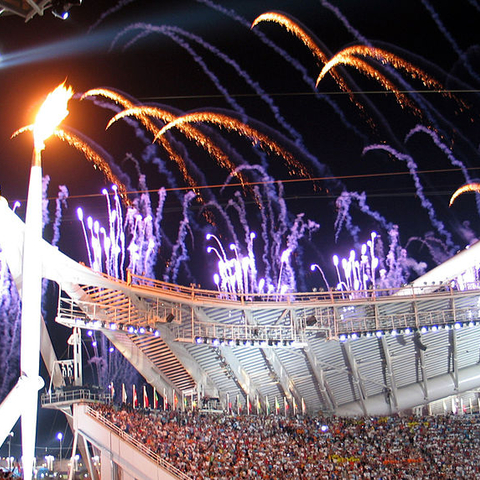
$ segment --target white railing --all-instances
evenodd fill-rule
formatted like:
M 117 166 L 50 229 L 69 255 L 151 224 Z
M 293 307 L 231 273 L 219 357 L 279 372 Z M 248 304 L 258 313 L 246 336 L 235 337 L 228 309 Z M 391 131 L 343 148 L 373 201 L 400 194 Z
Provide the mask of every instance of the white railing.
M 48 392 L 41 395 L 41 406 L 47 406 L 60 403 L 88 402 L 95 403 L 111 403 L 112 399 L 110 393 L 98 392 L 93 391 L 87 388 L 77 387 L 79 388 L 67 389 L 57 389 L 52 392 Z
M 340 334 L 358 333 L 381 329 L 418 328 L 425 326 L 444 325 L 460 322 L 469 322 L 478 317 L 476 300 L 480 295 L 480 285 L 474 282 L 462 291 L 445 287 L 440 291 L 420 293 L 418 286 L 407 295 L 408 287 L 403 287 L 401 293 L 383 290 L 365 292 L 365 297 L 361 291 L 349 292 L 313 292 L 290 294 L 296 300 L 287 307 L 294 312 L 293 319 L 289 324 L 234 324 L 200 321 L 197 317 L 193 318 L 187 306 L 182 307 L 179 291 L 188 298 L 188 303 L 196 302 L 227 310 L 249 308 L 255 317 L 255 312 L 281 306 L 277 301 L 272 305 L 270 295 L 244 296 L 243 303 L 222 300 L 219 292 L 200 290 L 195 287 L 185 287 L 142 277 L 133 276 L 132 281 L 141 280 L 149 283 L 148 287 L 143 286 L 134 292 L 137 297 L 143 288 L 176 291 L 172 302 L 152 300 L 147 292 L 149 311 L 133 309 L 130 323 L 125 316 L 125 309 L 98 302 L 75 301 L 61 294 L 59 298 L 57 321 L 65 325 L 96 329 L 123 328 L 127 333 L 154 334 L 157 322 L 165 323 L 169 313 L 175 320 L 170 324 L 178 341 L 193 342 L 199 337 L 218 338 L 237 342 L 250 341 L 256 344 L 270 341 L 277 346 L 279 341 L 303 342 L 310 331 L 323 331 L 327 338 L 337 338 Z M 395 312 L 397 304 L 411 305 L 411 308 L 400 308 L 400 313 L 389 313 L 388 309 Z M 128 331 L 132 323 L 135 328 L 133 332 Z M 312 316 L 315 321 L 306 323 Z
M 179 479 L 186 480 L 191 480 L 191 477 L 180 470 L 170 463 L 165 460 L 157 454 L 113 423 L 107 419 L 99 412 L 92 408 L 87 406 L 86 413 L 101 423 L 106 427 L 112 431 L 123 440 L 138 450 L 144 455 L 146 456 L 156 464 L 167 471 L 171 474 Z

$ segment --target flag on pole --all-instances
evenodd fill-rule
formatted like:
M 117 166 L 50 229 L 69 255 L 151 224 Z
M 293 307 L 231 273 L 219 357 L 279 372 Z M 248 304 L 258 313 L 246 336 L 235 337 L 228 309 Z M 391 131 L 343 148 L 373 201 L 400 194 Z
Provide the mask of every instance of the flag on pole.
M 249 415 L 251 412 L 251 407 L 249 395 L 247 393 L 247 403 L 246 407 L 247 411 L 247 415 Z
M 137 408 L 138 406 L 138 400 L 137 396 L 136 387 L 134 383 L 132 387 L 133 395 L 132 404 L 133 408 Z
M 173 409 L 176 410 L 177 408 L 178 402 L 178 398 L 175 390 L 174 389 L 173 396 Z
M 306 413 L 306 406 L 303 396 L 301 400 L 302 410 L 302 414 L 305 415 Z
M 241 412 L 241 406 L 240 401 L 238 393 L 236 398 L 237 408 L 237 415 L 240 416 Z M 480 399 L 479 401 L 479 409 L 480 407 Z
M 158 395 L 156 390 L 154 387 L 154 394 L 153 398 L 154 402 L 154 409 L 158 409 L 158 405 L 159 401 Z
M 166 390 L 164 387 L 164 410 L 167 410 L 168 406 L 168 400 Z
M 276 415 L 279 415 L 280 411 L 280 407 L 277 396 L 275 396 L 275 411 Z
M 284 413 L 286 417 L 288 415 L 289 405 L 286 397 L 284 397 Z
M 122 403 L 125 404 L 127 403 L 127 395 L 125 385 L 126 384 L 122 383 Z
M 297 405 L 295 397 L 293 397 L 293 411 L 294 417 L 297 413 Z
M 268 416 L 270 413 L 270 409 L 269 398 L 267 395 L 265 400 L 266 406 L 266 412 Z
M 261 410 L 261 405 L 260 400 L 258 394 L 257 396 L 257 403 L 256 401 L 257 407 L 257 415 L 259 415 Z
M 149 400 L 148 398 L 146 385 L 144 385 L 143 388 L 143 408 L 145 409 L 149 408 Z

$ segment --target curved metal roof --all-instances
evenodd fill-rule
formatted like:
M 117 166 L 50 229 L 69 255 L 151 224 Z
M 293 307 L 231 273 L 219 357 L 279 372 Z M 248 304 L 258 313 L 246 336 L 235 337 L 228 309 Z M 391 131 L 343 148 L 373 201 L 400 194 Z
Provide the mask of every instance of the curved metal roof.
M 95 328 L 103 332 L 158 392 L 167 391 L 170 398 L 198 394 L 218 397 L 224 402 L 245 404 L 248 398 L 254 408 L 273 409 L 276 403 L 295 409 L 345 415 L 388 414 L 430 403 L 448 396 L 480 388 L 480 291 L 478 283 L 467 283 L 466 266 L 479 265 L 480 243 L 460 254 L 461 263 L 456 256 L 441 267 L 441 277 L 429 272 L 427 282 L 421 280 L 396 291 L 293 293 L 280 296 L 228 294 L 160 282 L 152 279 L 129 276 L 127 283 L 99 274 L 75 262 L 44 242 L 42 248 L 44 276 L 58 283 L 62 290 L 56 321 L 71 327 Z M 12 274 L 19 284 L 23 236 L 23 223 L 2 200 L 0 204 L 0 244 Z

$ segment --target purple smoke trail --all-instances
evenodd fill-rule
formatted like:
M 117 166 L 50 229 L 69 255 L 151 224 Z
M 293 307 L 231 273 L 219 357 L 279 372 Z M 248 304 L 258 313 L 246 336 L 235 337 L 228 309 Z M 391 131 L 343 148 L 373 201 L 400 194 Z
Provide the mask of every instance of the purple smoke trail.
M 237 168 L 237 171 L 251 171 L 260 173 L 260 180 L 263 184 L 264 195 L 262 195 L 258 186 L 254 186 L 254 194 L 256 199 L 261 199 L 260 209 L 261 223 L 261 237 L 264 245 L 262 259 L 265 271 L 264 272 L 265 281 L 268 286 L 273 284 L 272 275 L 272 271 L 279 262 L 281 243 L 277 242 L 277 247 L 275 251 L 272 249 L 270 241 L 277 239 L 277 235 L 271 235 L 270 229 L 276 224 L 276 214 L 273 207 L 274 205 L 281 208 L 281 212 L 279 216 L 280 222 L 284 231 L 286 231 L 286 227 L 284 223 L 286 216 L 286 206 L 284 201 L 274 188 L 275 183 L 282 189 L 282 185 L 276 182 L 274 183 L 272 178 L 267 173 L 265 168 L 259 165 L 242 165 Z M 231 174 L 226 180 L 225 184 L 226 186 L 233 177 Z
M 205 204 L 202 210 L 211 209 L 215 209 L 220 215 L 221 219 L 223 222 L 228 234 L 230 235 L 233 243 L 238 244 L 238 238 L 231 220 L 225 211 L 220 204 L 216 201 L 212 200 Z
M 19 354 L 20 336 L 20 320 L 21 316 L 20 305 L 20 298 L 15 284 L 8 270 L 2 276 L 2 282 L 0 285 L 0 367 L 2 371 L 0 378 L 0 402 L 9 393 L 15 382 L 19 377 L 20 373 L 20 358 Z M 1 257 L 2 269 L 6 266 L 6 262 Z
M 227 205 L 227 209 L 231 207 L 236 210 L 241 225 L 244 232 L 244 234 L 247 244 L 250 234 L 250 230 L 248 222 L 246 209 L 244 200 L 241 193 L 237 191 L 234 195 L 236 199 L 230 199 Z M 238 245 L 238 241 L 233 242 Z
M 316 231 L 320 228 L 320 225 L 313 221 L 304 219 L 305 214 L 302 213 L 297 215 L 289 234 L 287 238 L 287 250 L 292 253 L 298 250 L 299 246 L 299 240 L 303 238 L 308 233 L 309 235 Z M 284 269 L 284 271 L 288 279 L 288 284 L 291 291 L 296 291 L 296 283 L 295 272 L 290 262 L 286 262 Z M 300 272 L 301 277 L 303 272 Z
M 100 16 L 97 20 L 93 25 L 89 27 L 87 33 L 90 33 L 95 29 L 109 16 L 115 13 L 120 10 L 124 7 L 131 3 L 132 3 L 136 0 L 120 0 L 117 4 L 106 11 L 100 15 Z
M 294 129 L 285 119 L 280 113 L 279 109 L 268 94 L 262 89 L 258 83 L 252 79 L 248 73 L 239 66 L 237 62 L 222 52 L 217 48 L 200 37 L 196 35 L 177 27 L 165 26 L 160 27 L 141 23 L 137 23 L 128 28 L 143 28 L 147 30 L 147 33 L 159 33 L 168 35 L 181 46 L 187 50 L 202 68 L 209 77 L 211 77 L 217 87 L 218 80 L 205 64 L 201 58 L 192 50 L 187 48 L 188 44 L 184 45 L 178 41 L 178 37 L 172 36 L 169 32 L 177 33 L 196 42 L 229 65 L 235 70 L 239 77 L 243 78 L 247 84 L 252 88 L 262 101 L 266 103 L 277 121 L 292 137 L 296 144 L 301 147 L 303 146 L 303 140 L 301 134 Z M 227 100 L 238 113 L 244 113 L 244 109 L 238 105 L 224 89 L 219 91 L 225 95 Z M 127 48 L 136 41 L 138 36 L 124 47 Z M 198 60 L 202 60 L 199 64 Z
M 166 199 L 167 194 L 166 189 L 162 187 L 158 192 L 158 198 L 159 196 L 158 204 L 155 215 L 154 227 L 154 231 L 155 237 L 157 241 L 158 249 L 160 249 L 162 242 L 161 228 L 160 226 L 163 216 L 163 210 Z
M 369 151 L 374 150 L 383 150 L 389 153 L 399 160 L 406 162 L 407 166 L 412 177 L 413 177 L 417 195 L 420 198 L 422 207 L 427 211 L 430 220 L 439 233 L 445 237 L 447 245 L 451 248 L 452 252 L 458 250 L 458 247 L 453 243 L 451 234 L 445 228 L 444 224 L 436 218 L 436 214 L 432 204 L 425 196 L 423 191 L 423 187 L 418 176 L 417 171 L 418 167 L 412 157 L 406 154 L 402 154 L 388 145 L 378 144 L 376 145 L 371 145 L 364 148 L 362 153 L 363 155 Z
M 469 2 L 476 10 L 480 12 L 480 6 L 476 0 L 468 0 L 468 4 Z
M 385 262 L 388 268 L 386 275 L 384 279 L 386 283 L 384 284 L 383 288 L 392 288 L 400 286 L 406 282 L 403 269 L 404 262 L 399 259 L 405 256 L 405 250 L 401 248 L 399 240 L 399 234 L 398 227 L 396 226 L 388 232 L 389 238 L 389 250 L 385 259 Z
M 42 229 L 44 235 L 46 225 L 50 222 L 50 216 L 48 208 L 49 207 L 48 192 L 48 187 L 50 180 L 50 176 L 47 175 L 42 178 Z M 49 282 L 47 279 L 43 278 L 41 283 L 42 283 L 42 314 L 45 318 L 46 312 L 46 294 Z
M 49 222 L 50 217 L 48 207 L 49 203 L 48 198 L 48 187 L 50 180 L 50 176 L 46 175 L 45 175 L 42 180 L 42 219 L 43 229 L 45 229 L 45 227 Z
M 164 281 L 171 281 L 172 283 L 176 283 L 179 268 L 184 261 L 188 259 L 188 255 L 185 243 L 185 237 L 189 231 L 193 241 L 193 234 L 189 223 L 188 214 L 188 208 L 191 202 L 197 195 L 191 191 L 185 194 L 183 204 L 183 218 L 180 223 L 177 241 L 173 248 L 170 263 L 166 269 L 164 275 Z
M 392 224 L 385 219 L 380 213 L 371 210 L 369 206 L 366 204 L 367 198 L 365 192 L 360 193 L 356 192 L 344 192 L 336 199 L 336 207 L 338 211 L 334 226 L 335 228 L 335 241 L 337 242 L 340 233 L 344 225 L 354 240 L 357 248 L 358 240 L 359 227 L 353 225 L 351 216 L 349 212 L 352 202 L 356 201 L 361 212 L 369 216 L 378 222 L 381 227 L 388 231 L 392 228 Z
M 338 7 L 334 6 L 326 0 L 319 0 L 323 7 L 333 12 L 340 21 L 351 35 L 359 41 L 367 45 L 371 45 L 368 39 L 362 35 L 361 35 L 359 31 L 354 28 L 350 23 L 348 19 L 346 18 Z
M 433 261 L 438 265 L 444 262 L 449 258 L 449 254 L 447 246 L 442 242 L 436 238 L 430 233 L 425 236 L 425 238 L 417 237 L 413 237 L 409 238 L 405 247 L 407 250 L 411 243 L 415 241 L 419 242 L 427 248 L 431 256 Z
M 244 110 L 229 93 L 227 89 L 222 85 L 214 73 L 210 70 L 201 56 L 197 54 L 191 46 L 174 33 L 175 29 L 165 26 L 158 26 L 142 23 L 137 23 L 127 27 L 116 36 L 112 43 L 112 49 L 120 37 L 132 30 L 141 29 L 146 30 L 150 33 L 160 33 L 168 36 L 189 53 L 197 64 L 201 67 L 204 72 L 211 80 L 220 93 L 222 94 L 233 109 L 242 115 L 246 112 Z M 127 49 L 136 42 L 138 38 L 136 37 L 124 46 L 124 49 Z M 144 37 L 143 31 L 139 38 Z
M 125 233 L 123 223 L 123 216 L 122 205 L 120 199 L 118 195 L 116 186 L 113 184 L 112 189 L 114 192 L 114 202 L 116 214 L 116 234 L 115 236 L 116 240 L 116 244 L 119 244 L 120 262 L 116 261 L 115 264 L 118 265 L 117 279 L 119 275 L 121 279 L 124 280 L 125 249 L 125 242 L 126 244 Z
M 469 74 L 478 82 L 480 82 L 480 78 L 474 70 L 471 65 L 466 54 L 462 51 L 458 45 L 441 20 L 438 14 L 430 3 L 426 0 L 421 0 L 423 5 L 428 11 L 439 29 L 444 35 L 447 40 L 450 44 L 455 52 L 458 56 L 464 63 L 464 65 Z
M 354 240 L 357 245 L 358 241 L 358 235 L 361 229 L 357 226 L 354 226 L 350 212 L 350 207 L 352 203 L 352 197 L 349 192 L 343 192 L 336 200 L 336 208 L 338 212 L 337 217 L 334 224 L 335 234 L 335 242 L 337 242 L 340 233 L 344 225 L 346 229 L 350 234 Z
M 63 185 L 59 185 L 59 192 L 56 201 L 56 209 L 55 218 L 53 226 L 53 237 L 51 243 L 54 246 L 56 246 L 60 238 L 60 227 L 62 219 L 62 208 L 67 208 L 67 201 L 69 194 L 67 187 Z
M 409 132 L 405 138 L 405 143 L 416 133 L 425 133 L 431 137 L 434 143 L 447 157 L 452 165 L 460 168 L 464 176 L 466 183 L 470 183 L 472 181 L 469 174 L 466 166 L 459 160 L 453 155 L 449 147 L 442 142 L 436 132 L 422 125 L 418 125 Z M 477 207 L 478 212 L 480 213 L 480 196 L 476 192 L 475 196 Z
M 139 187 L 141 192 L 140 197 L 136 202 L 136 206 L 144 218 L 144 230 L 145 242 L 143 246 L 144 270 L 146 276 L 153 278 L 154 276 L 154 268 L 156 261 L 156 252 L 158 251 L 158 247 L 154 233 L 154 221 L 153 223 L 154 215 L 152 209 L 151 200 L 148 191 L 145 174 L 141 174 L 139 178 Z

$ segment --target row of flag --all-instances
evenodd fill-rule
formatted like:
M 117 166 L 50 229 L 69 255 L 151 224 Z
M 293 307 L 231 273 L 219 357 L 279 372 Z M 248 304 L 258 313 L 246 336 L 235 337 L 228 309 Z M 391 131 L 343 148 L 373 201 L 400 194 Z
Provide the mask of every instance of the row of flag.
M 153 394 L 153 400 L 151 404 L 147 391 L 146 384 L 143 387 L 143 400 L 142 404 L 143 408 L 151 408 L 157 409 L 159 408 L 160 398 L 158 393 L 154 387 Z M 132 405 L 135 409 L 140 407 L 139 396 L 135 385 L 132 385 Z M 121 403 L 128 404 L 128 399 L 125 384 L 122 384 L 121 399 Z M 163 407 L 166 411 L 170 404 L 169 405 L 166 389 L 164 389 L 163 396 Z M 115 399 L 115 391 L 114 386 L 112 381 L 109 387 L 111 395 L 112 401 L 116 400 Z M 173 397 L 173 408 L 176 409 L 178 405 L 178 398 L 175 391 Z
M 253 414 L 255 409 L 255 413 L 259 414 L 263 412 L 268 415 L 273 412 L 270 405 L 269 396 L 265 397 L 265 404 L 263 409 L 259 398 L 257 395 L 253 403 L 249 395 L 247 395 L 246 403 L 242 405 L 239 394 L 236 397 L 235 406 L 232 402 L 228 393 L 226 400 L 228 413 L 247 414 Z M 155 387 L 153 390 L 153 400 L 151 404 L 147 391 L 147 386 L 143 385 L 143 400 L 142 405 L 144 409 L 150 408 L 159 409 L 160 399 L 159 395 Z M 171 407 L 175 410 L 178 408 L 179 399 L 175 391 L 173 393 L 173 402 L 169 403 L 166 389 L 164 389 L 162 399 L 162 407 L 165 411 Z M 292 401 L 293 416 L 299 413 L 306 414 L 306 405 L 303 397 L 301 400 L 301 413 L 294 397 Z M 135 385 L 132 385 L 132 405 L 135 409 L 140 407 L 139 396 Z M 283 397 L 283 413 L 287 416 L 290 412 L 291 406 L 286 397 Z M 125 384 L 122 384 L 121 399 L 121 403 L 128 404 L 128 399 Z M 275 414 L 279 415 L 282 409 L 278 398 L 275 396 L 274 410 Z M 113 383 L 110 383 L 110 390 L 112 401 L 115 401 L 115 391 Z M 187 396 L 183 398 L 183 407 L 185 410 L 188 406 Z M 192 395 L 191 404 L 191 408 L 196 408 L 197 404 Z
M 249 394 L 247 398 L 245 405 L 242 405 L 238 394 L 236 398 L 235 408 L 231 401 L 228 392 L 227 395 L 227 402 L 228 412 L 231 414 L 235 412 L 239 415 L 244 414 L 243 409 L 246 409 L 245 413 L 250 414 L 254 413 L 254 407 L 256 414 L 264 413 L 268 414 L 273 413 L 270 405 L 269 396 L 265 397 L 265 404 L 263 409 L 259 398 L 257 395 L 252 405 L 252 402 Z M 283 397 L 283 411 L 284 415 L 289 415 L 291 406 L 286 397 Z M 277 416 L 281 413 L 281 406 L 277 396 L 275 396 L 274 411 Z M 295 397 L 292 401 L 293 415 L 300 413 Z M 306 405 L 303 397 L 301 400 L 301 412 L 304 416 L 306 413 Z

